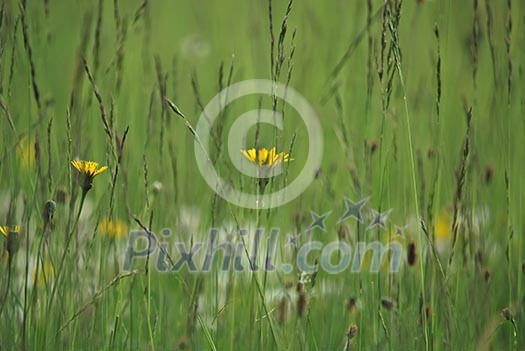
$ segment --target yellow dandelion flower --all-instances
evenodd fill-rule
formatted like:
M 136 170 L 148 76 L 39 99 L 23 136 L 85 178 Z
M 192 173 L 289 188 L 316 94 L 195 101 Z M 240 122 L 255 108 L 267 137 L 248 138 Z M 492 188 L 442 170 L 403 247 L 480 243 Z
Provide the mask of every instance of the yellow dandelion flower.
M 448 240 L 451 236 L 451 224 L 452 226 L 450 213 L 448 211 L 444 210 L 443 212 L 442 210 L 436 219 L 434 230 L 435 229 L 436 238 L 439 240 Z
M 70 162 L 74 168 L 83 176 L 82 185 L 83 190 L 86 192 L 91 189 L 93 179 L 98 175 L 105 171 L 109 167 L 103 166 L 99 168 L 99 164 L 96 162 L 90 161 L 74 160 Z
M 21 230 L 21 226 L 17 225 L 15 226 L 0 226 L 0 231 L 4 236 L 9 237 L 9 235 L 19 233 Z
M 241 150 L 242 154 L 251 162 L 259 165 L 260 166 L 264 166 L 264 165 L 272 167 L 280 162 L 288 162 L 294 159 L 290 158 L 288 153 L 282 152 L 277 152 L 275 146 L 269 150 L 265 148 L 257 149 L 253 148 L 245 150 Z
M 33 138 L 24 137 L 19 141 L 19 146 L 17 150 L 17 154 L 20 164 L 22 168 L 27 169 L 32 168 L 35 163 L 35 142 Z
M 436 218 L 434 227 L 434 231 L 436 238 L 436 248 L 439 253 L 443 253 L 449 250 L 450 242 L 451 244 L 452 232 L 451 228 L 452 224 L 451 212 L 445 209 L 440 212 Z
M 54 279 L 55 275 L 55 269 L 53 265 L 49 259 L 45 257 L 42 268 L 41 266 L 40 268 L 39 266 L 38 275 L 36 270 L 35 272 L 34 277 L 34 284 L 38 286 L 39 288 L 43 288 L 47 285 Z
M 127 235 L 127 227 L 122 221 L 118 220 L 114 221 L 110 219 L 103 219 L 100 223 L 98 228 L 101 234 L 108 236 L 111 238 L 116 239 L 125 238 Z
M 16 225 L 14 226 L 0 226 L 0 231 L 6 238 L 4 245 L 5 250 L 10 254 L 8 255 L 13 255 L 18 249 L 19 244 L 18 235 L 23 227 Z

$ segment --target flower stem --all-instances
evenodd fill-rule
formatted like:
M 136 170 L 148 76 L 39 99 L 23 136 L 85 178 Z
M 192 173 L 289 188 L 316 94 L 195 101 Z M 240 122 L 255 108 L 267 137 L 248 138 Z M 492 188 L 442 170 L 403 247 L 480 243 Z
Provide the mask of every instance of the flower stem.
M 3 297 L 2 302 L 0 309 L 0 316 L 2 315 L 8 296 L 10 288 L 11 277 L 12 265 L 12 255 L 13 254 L 9 253 L 8 260 L 8 268 L 7 283 L 5 292 Z
M 50 298 L 48 304 L 47 310 L 49 311 L 51 307 L 54 296 L 56 292 L 57 287 L 59 283 L 63 267 L 68 250 L 74 233 L 77 227 L 81 213 L 83 208 L 87 193 L 90 189 L 83 189 L 81 198 L 80 205 L 75 221 L 67 237 L 65 246 L 55 278 L 55 282 L 52 289 Z

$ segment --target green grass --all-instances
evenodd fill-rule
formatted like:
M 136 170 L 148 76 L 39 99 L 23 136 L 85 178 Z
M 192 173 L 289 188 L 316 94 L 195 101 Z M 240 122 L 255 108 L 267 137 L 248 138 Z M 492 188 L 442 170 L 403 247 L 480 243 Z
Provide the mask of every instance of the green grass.
M 525 7 L 520 1 L 386 1 L 295 1 L 290 8 L 287 1 L 53 1 L 33 2 L 5 0 L 0 5 L 0 225 L 21 225 L 21 234 L 4 237 L 0 267 L 0 348 L 7 349 L 335 350 L 522 350 L 525 346 L 524 232 L 525 80 Z M 196 166 L 193 131 L 205 105 L 227 85 L 254 78 L 278 80 L 296 89 L 315 108 L 323 128 L 324 152 L 320 174 L 301 196 L 281 207 L 259 211 L 229 205 L 207 185 Z M 254 227 L 265 228 L 261 246 L 267 247 L 272 227 L 280 228 L 277 247 L 278 261 L 292 262 L 298 253 L 287 244 L 287 234 L 303 232 L 311 222 L 310 211 L 322 214 L 332 210 L 325 233 L 318 229 L 301 236 L 300 242 L 345 240 L 351 247 L 358 241 L 399 241 L 407 251 L 410 243 L 415 244 L 417 259 L 413 266 L 404 258 L 398 274 L 345 271 L 335 275 L 321 269 L 307 280 L 296 267 L 291 274 L 261 271 L 255 274 L 220 271 L 221 256 L 207 273 L 191 273 L 186 267 L 172 274 L 157 272 L 158 250 L 148 259 L 135 260 L 131 271 L 122 271 L 129 230 L 149 228 L 158 235 L 164 227 L 173 230 L 168 240 L 189 244 L 206 239 L 210 227 L 229 228 L 229 236 L 247 256 L 255 242 Z M 250 130 L 247 146 L 272 147 L 291 153 L 294 160 L 264 191 L 277 190 L 295 179 L 306 162 L 309 144 L 308 133 L 298 113 L 286 105 L 283 131 L 264 124 Z M 241 174 L 229 160 L 227 141 L 231 125 L 241 113 L 261 107 L 283 111 L 282 102 L 268 97 L 250 96 L 235 101 L 221 114 L 213 128 L 211 155 L 218 173 L 237 188 L 256 193 L 256 181 Z M 372 196 L 365 209 L 391 210 L 387 230 L 368 230 L 353 219 L 336 223 L 345 209 L 344 196 L 354 200 Z M 110 168 L 96 178 L 81 207 L 82 190 L 70 161 L 76 158 L 95 161 Z M 101 225 L 108 219 L 121 223 L 121 238 L 109 237 Z M 57 203 L 51 222 L 43 215 L 50 199 Z M 359 331 L 347 346 L 347 329 L 355 323 Z M 403 238 L 393 238 L 396 226 L 408 225 Z M 167 251 L 174 262 L 179 258 L 173 245 Z M 238 228 L 251 228 L 249 235 L 240 237 Z M 309 263 L 319 259 L 319 252 L 310 253 Z M 356 308 L 348 308 L 349 298 L 356 301 Z

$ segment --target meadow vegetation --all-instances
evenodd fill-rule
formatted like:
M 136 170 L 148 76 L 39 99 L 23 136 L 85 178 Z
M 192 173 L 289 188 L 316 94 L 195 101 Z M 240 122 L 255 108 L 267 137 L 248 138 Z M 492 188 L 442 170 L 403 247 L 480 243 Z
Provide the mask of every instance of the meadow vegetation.
M 525 154 L 525 4 L 520 1 L 467 0 L 254 1 L 129 0 L 125 1 L 1 0 L 0 5 L 0 297 L 0 349 L 161 350 L 523 350 L 525 346 L 524 168 Z M 322 163 L 309 187 L 295 200 L 273 209 L 245 208 L 229 204 L 207 185 L 195 161 L 196 124 L 208 102 L 224 88 L 247 79 L 273 79 L 298 91 L 318 113 L 324 138 Z M 250 96 L 239 98 L 223 109 L 211 129 L 209 157 L 217 173 L 238 189 L 259 195 L 283 188 L 300 174 L 309 153 L 309 135 L 299 113 L 276 96 Z M 399 243 L 404 250 L 399 271 L 390 273 L 387 253 L 377 273 L 370 270 L 374 257 L 366 253 L 360 273 L 347 269 L 336 274 L 320 267 L 320 251 L 311 251 L 306 258 L 313 271 L 306 272 L 297 265 L 300 247 L 316 240 L 324 244 L 340 242 L 354 249 L 358 242 Z M 259 107 L 284 114 L 282 130 L 263 123 L 250 129 L 245 150 L 233 151 L 262 167 L 282 163 L 285 172 L 266 181 L 244 176 L 231 163 L 227 140 L 234 121 L 245 112 Z M 211 228 L 217 228 L 217 240 L 234 244 L 245 271 L 222 270 L 226 251 L 218 253 L 208 271 L 193 272 L 187 264 L 172 272 L 158 272 L 171 269 L 180 257 L 174 242 L 190 246 L 208 240 Z M 132 230 L 150 231 L 171 245 L 134 260 L 129 270 L 123 268 Z M 252 262 L 264 268 L 264 251 L 270 246 L 271 228 L 278 228 L 275 271 L 249 271 Z M 351 216 L 339 222 L 349 203 L 368 198 L 360 221 Z M 375 214 L 389 211 L 383 226 L 370 226 Z M 316 215 L 328 214 L 322 226 L 310 226 Z M 336 264 L 344 251 L 334 252 L 329 261 Z M 279 270 L 281 263 L 291 263 L 291 271 Z M 262 253 L 250 262 L 254 246 Z M 205 250 L 195 257 L 201 267 Z

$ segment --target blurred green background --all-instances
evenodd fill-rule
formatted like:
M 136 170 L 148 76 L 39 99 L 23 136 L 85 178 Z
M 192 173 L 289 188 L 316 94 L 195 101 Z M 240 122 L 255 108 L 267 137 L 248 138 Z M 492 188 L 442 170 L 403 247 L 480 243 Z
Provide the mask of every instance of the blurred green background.
M 523 189 L 525 114 L 523 63 L 525 56 L 525 5 L 518 0 L 426 1 L 233 1 L 3 1 L 0 5 L 0 130 L 0 225 L 21 225 L 16 250 L 8 248 L 6 235 L 0 277 L 0 347 L 7 349 L 174 349 L 399 350 L 481 350 L 524 349 Z M 307 99 L 318 114 L 324 132 L 324 157 L 317 177 L 301 196 L 280 208 L 259 211 L 231 206 L 215 194 L 204 181 L 195 162 L 194 140 L 183 119 L 170 109 L 165 99 L 172 101 L 194 127 L 205 105 L 230 83 L 253 79 L 275 79 L 295 89 Z M 235 227 L 280 227 L 278 253 L 284 262 L 298 255 L 287 243 L 287 234 L 301 234 L 301 242 L 343 240 L 352 245 L 359 241 L 398 241 L 408 250 L 411 242 L 417 253 L 416 262 L 405 262 L 398 273 L 330 274 L 321 270 L 308 280 L 297 268 L 290 274 L 220 272 L 220 256 L 210 273 L 195 274 L 185 270 L 172 274 L 156 273 L 157 252 L 146 269 L 146 260 L 137 261 L 131 274 L 122 271 L 128 231 L 143 225 L 155 232 L 171 227 L 171 240 L 189 243 L 207 237 L 208 227 L 219 227 L 229 241 L 241 242 Z M 294 157 L 286 172 L 265 190 L 279 189 L 299 175 L 308 154 L 308 133 L 299 115 L 280 101 L 276 110 L 286 107 L 283 131 L 266 126 L 252 129 L 247 147 L 276 147 Z M 214 126 L 212 157 L 220 174 L 237 187 L 255 192 L 255 180 L 240 174 L 228 159 L 227 140 L 231 124 L 246 110 L 273 107 L 271 96 L 243 98 L 228 107 Z M 110 169 L 96 178 L 83 206 L 71 159 L 93 160 Z M 343 197 L 356 200 L 370 196 L 364 225 L 354 221 L 336 222 L 345 209 Z M 392 210 L 386 229 L 366 230 L 369 209 Z M 333 210 L 327 221 L 327 233 L 317 230 L 304 233 L 311 221 L 310 210 L 320 214 Z M 43 215 L 48 199 L 57 203 L 52 220 Z M 395 237 L 395 226 L 407 226 L 403 237 Z M 358 326 L 357 336 L 346 334 L 350 325 Z M 57 269 L 64 254 L 64 270 Z M 77 226 L 74 218 L 82 207 Z M 246 239 L 252 246 L 253 232 Z

